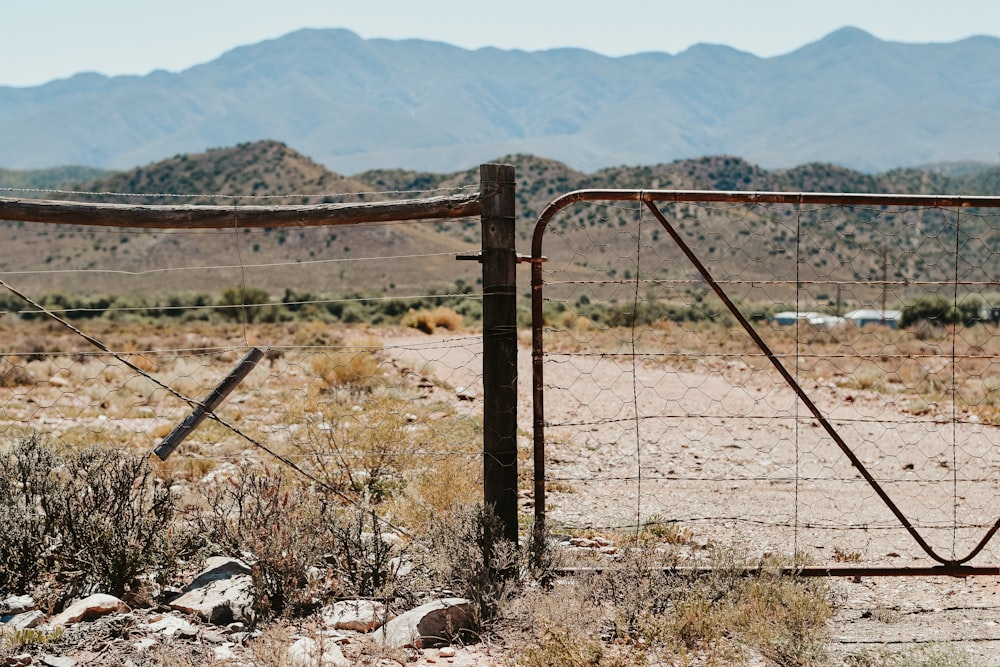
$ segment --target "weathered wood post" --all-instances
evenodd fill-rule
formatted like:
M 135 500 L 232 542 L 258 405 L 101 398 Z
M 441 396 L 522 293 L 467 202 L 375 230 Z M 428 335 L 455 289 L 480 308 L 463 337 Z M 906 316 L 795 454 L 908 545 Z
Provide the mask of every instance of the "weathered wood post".
M 512 165 L 484 164 L 480 166 L 480 189 L 484 196 L 481 215 L 482 237 L 483 316 L 484 454 L 484 505 L 493 509 L 502 526 L 502 537 L 517 543 L 518 537 L 517 476 L 517 362 L 515 208 L 515 170 Z

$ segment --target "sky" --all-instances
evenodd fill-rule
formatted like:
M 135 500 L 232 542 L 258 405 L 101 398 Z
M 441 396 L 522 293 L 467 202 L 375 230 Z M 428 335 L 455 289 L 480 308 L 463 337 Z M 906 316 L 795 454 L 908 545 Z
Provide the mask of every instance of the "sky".
M 301 28 L 347 28 L 366 38 L 416 38 L 445 42 L 467 48 L 494 47 L 535 51 L 560 47 L 580 47 L 613 57 L 647 51 L 678 53 L 697 43 L 723 44 L 764 57 L 785 54 L 847 25 L 861 28 L 884 40 L 904 42 L 950 42 L 980 34 L 1000 37 L 1000 3 L 995 0 L 562 0 L 512 0 L 484 2 L 478 0 L 173 0 L 150 2 L 143 0 L 23 0 L 6 2 L 0 10 L 0 85 L 32 86 L 87 70 L 110 75 L 147 73 L 158 68 L 176 72 L 213 59 L 232 48 L 278 37 Z

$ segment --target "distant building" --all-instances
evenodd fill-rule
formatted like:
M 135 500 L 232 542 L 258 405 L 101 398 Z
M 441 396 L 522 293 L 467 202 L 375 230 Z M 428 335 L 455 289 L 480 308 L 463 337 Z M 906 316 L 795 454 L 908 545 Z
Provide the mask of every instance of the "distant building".
M 813 326 L 828 329 L 835 327 L 843 321 L 843 318 L 813 311 L 802 312 L 790 311 L 784 311 L 774 315 L 772 319 L 777 325 L 788 326 L 803 321 Z
M 884 325 L 894 329 L 898 328 L 902 311 L 896 310 L 858 309 L 845 314 L 843 320 L 852 322 L 859 327 L 863 327 L 867 325 Z

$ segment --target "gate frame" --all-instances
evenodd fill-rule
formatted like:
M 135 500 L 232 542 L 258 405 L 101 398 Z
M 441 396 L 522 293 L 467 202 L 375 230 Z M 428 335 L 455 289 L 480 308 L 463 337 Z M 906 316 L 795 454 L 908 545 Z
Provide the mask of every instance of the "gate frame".
M 545 452 L 543 302 L 544 285 L 542 243 L 547 225 L 560 210 L 580 201 L 637 201 L 646 206 L 695 268 L 822 427 L 923 551 L 941 565 L 928 567 L 789 568 L 794 572 L 807 576 L 943 576 L 1000 575 L 1000 566 L 969 566 L 965 564 L 979 554 L 1000 529 L 1000 517 L 966 557 L 952 560 L 942 558 L 928 544 L 834 428 L 739 310 L 693 251 L 660 211 L 657 202 L 674 203 L 714 203 L 860 206 L 912 206 L 924 208 L 985 208 L 1000 209 L 1000 197 L 932 195 L 903 195 L 846 193 L 619 189 L 584 189 L 570 192 L 551 201 L 538 217 L 532 238 L 531 275 L 534 508 L 536 526 L 545 526 Z

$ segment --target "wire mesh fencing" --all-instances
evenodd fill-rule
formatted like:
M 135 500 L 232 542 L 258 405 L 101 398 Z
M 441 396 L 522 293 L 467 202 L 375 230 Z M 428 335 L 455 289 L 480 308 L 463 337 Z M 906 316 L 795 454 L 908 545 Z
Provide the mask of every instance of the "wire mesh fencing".
M 478 248 L 479 218 L 326 227 L 186 230 L 161 230 L 21 222 L 1 223 L 20 251 L 4 253 L 0 276 L 6 288 L 0 298 L 0 437 L 7 444 L 34 432 L 72 448 L 97 443 L 149 454 L 187 419 L 253 348 L 263 356 L 210 417 L 193 430 L 158 469 L 163 478 L 195 486 L 233 474 L 243 466 L 285 466 L 356 501 L 378 503 L 385 514 L 412 525 L 433 510 L 456 502 L 482 500 L 482 338 L 478 331 L 482 305 L 474 263 L 454 261 L 458 255 Z
M 748 194 L 737 203 L 712 202 L 695 192 L 654 203 L 655 193 L 617 194 L 623 201 L 569 201 L 536 229 L 534 256 L 547 259 L 536 271 L 536 371 L 541 367 L 544 435 L 535 445 L 544 449 L 547 520 L 566 527 L 636 529 L 654 524 L 676 533 L 678 541 L 741 543 L 756 553 L 794 554 L 798 565 L 900 568 L 997 564 L 997 470 L 1000 294 L 1000 212 L 996 201 L 956 204 L 872 198 L 868 204 L 810 203 L 792 196 L 767 203 Z

